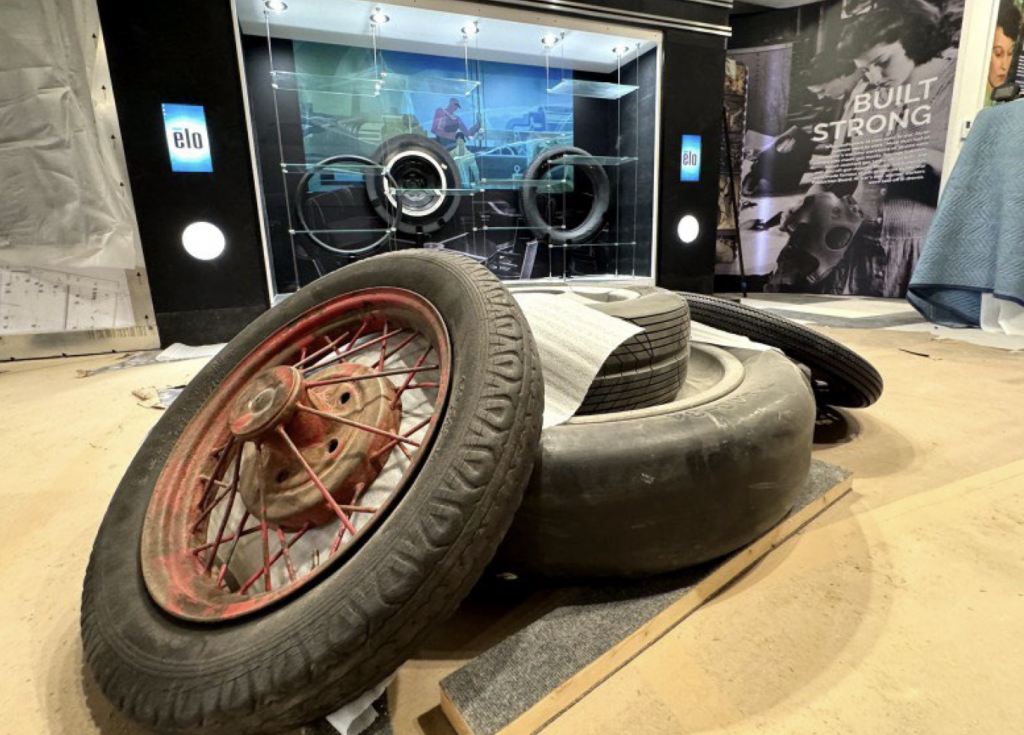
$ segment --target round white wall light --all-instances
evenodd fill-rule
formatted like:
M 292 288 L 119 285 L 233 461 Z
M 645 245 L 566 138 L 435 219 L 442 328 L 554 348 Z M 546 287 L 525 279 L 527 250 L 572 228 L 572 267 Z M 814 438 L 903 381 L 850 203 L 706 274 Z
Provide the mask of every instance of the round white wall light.
M 620 44 L 613 48 L 613 52 L 617 57 L 621 57 L 628 53 L 630 49 L 628 46 Z
M 558 35 L 549 32 L 541 38 L 541 42 L 544 47 L 549 49 L 555 46 L 559 42 L 560 38 Z
M 375 25 L 383 25 L 389 22 L 390 18 L 380 7 L 376 7 L 370 16 L 371 23 Z
M 698 220 L 692 215 L 687 215 L 682 216 L 677 225 L 677 235 L 682 242 L 688 244 L 693 242 L 698 236 L 700 232 L 700 228 Z
M 281 0 L 265 0 L 264 4 L 266 9 L 273 12 L 281 12 L 285 11 L 288 7 L 286 3 Z
M 223 253 L 226 243 L 225 236 L 219 228 L 209 222 L 197 221 L 187 226 L 182 233 L 181 240 L 186 251 L 193 257 L 200 260 L 214 260 Z
M 479 32 L 479 26 L 478 22 L 474 20 L 467 23 L 461 30 L 464 36 L 468 38 L 476 36 Z

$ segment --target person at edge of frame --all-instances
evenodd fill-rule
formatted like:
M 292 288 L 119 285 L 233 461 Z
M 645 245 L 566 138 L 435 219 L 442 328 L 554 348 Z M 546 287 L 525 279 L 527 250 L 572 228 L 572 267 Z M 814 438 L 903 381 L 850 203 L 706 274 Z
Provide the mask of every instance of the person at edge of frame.
M 992 97 L 993 90 L 1006 82 L 1008 77 L 1014 54 L 1014 48 L 1021 35 L 1021 29 L 1022 17 L 1013 0 L 1001 0 L 998 13 L 986 83 L 987 88 L 985 102 L 986 107 L 994 104 Z

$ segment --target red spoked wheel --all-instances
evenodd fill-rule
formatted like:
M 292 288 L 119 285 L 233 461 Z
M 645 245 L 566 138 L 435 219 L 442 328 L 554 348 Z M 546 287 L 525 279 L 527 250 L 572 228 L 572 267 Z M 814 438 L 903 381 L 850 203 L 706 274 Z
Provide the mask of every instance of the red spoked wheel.
M 148 435 L 115 492 L 94 543 L 82 593 L 82 637 L 85 661 L 106 696 L 127 715 L 157 733 L 230 735 L 287 732 L 359 696 L 397 668 L 467 593 L 496 551 L 522 498 L 540 435 L 544 391 L 536 349 L 523 315 L 505 288 L 484 267 L 460 256 L 436 251 L 405 251 L 362 260 L 319 279 L 256 319 L 199 372 Z
M 142 539 L 143 572 L 149 593 L 167 613 L 196 622 L 219 621 L 244 615 L 283 599 L 343 559 L 408 486 L 444 412 L 450 377 L 451 347 L 444 325 L 434 306 L 416 294 L 398 289 L 374 289 L 337 297 L 267 338 L 231 373 L 192 421 L 173 449 L 149 504 Z

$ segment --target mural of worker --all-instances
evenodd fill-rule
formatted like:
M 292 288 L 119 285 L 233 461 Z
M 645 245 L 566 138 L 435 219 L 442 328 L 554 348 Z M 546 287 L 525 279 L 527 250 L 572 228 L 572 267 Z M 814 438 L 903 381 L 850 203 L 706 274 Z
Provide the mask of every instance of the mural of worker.
M 479 132 L 481 125 L 479 117 L 474 125 L 468 129 L 458 113 L 461 105 L 457 98 L 452 97 L 446 107 L 438 107 L 435 112 L 431 130 L 437 141 L 450 150 L 456 146 L 457 136 L 460 132 L 465 138 L 472 138 Z

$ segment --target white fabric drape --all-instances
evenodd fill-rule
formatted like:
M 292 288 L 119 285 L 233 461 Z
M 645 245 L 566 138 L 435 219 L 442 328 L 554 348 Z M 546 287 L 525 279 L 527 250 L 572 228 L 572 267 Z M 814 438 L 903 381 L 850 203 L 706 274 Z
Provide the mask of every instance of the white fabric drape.
M 0 246 L 0 266 L 101 267 L 130 269 L 136 267 L 136 228 L 128 188 L 112 135 L 116 135 L 116 120 L 94 0 L 3 0 L 0 4 Z

